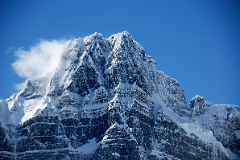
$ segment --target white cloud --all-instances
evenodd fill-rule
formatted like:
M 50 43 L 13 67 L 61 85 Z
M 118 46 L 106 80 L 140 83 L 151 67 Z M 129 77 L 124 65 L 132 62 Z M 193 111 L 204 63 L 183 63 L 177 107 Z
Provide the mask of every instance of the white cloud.
M 19 76 L 28 79 L 34 79 L 41 78 L 52 75 L 57 67 L 60 61 L 63 51 L 67 44 L 67 40 L 43 40 L 39 42 L 39 43 L 27 50 L 23 49 L 18 49 L 16 52 L 16 59 L 12 64 L 12 65 L 16 72 Z

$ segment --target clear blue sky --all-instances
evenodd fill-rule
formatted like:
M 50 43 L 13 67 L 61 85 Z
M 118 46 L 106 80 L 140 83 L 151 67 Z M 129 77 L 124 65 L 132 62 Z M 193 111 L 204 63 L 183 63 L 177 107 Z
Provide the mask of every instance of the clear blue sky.
M 179 81 L 181 85 L 184 89 L 188 100 L 192 97 L 198 94 L 215 103 L 225 103 L 240 104 L 240 6 L 239 1 L 229 0 L 163 0 L 123 0 L 116 2 L 112 0 L 88 0 L 76 1 L 68 0 L 64 1 L 58 0 L 44 0 L 36 1 L 34 0 L 24 1 L 0 0 L 0 98 L 8 98 L 15 90 L 15 84 L 23 81 L 16 74 L 10 65 L 14 60 L 14 50 L 20 47 L 28 48 L 39 42 L 40 39 L 58 39 L 82 36 L 85 36 L 94 32 L 100 32 L 106 37 L 112 34 L 126 30 L 131 34 L 157 62 L 158 68 Z

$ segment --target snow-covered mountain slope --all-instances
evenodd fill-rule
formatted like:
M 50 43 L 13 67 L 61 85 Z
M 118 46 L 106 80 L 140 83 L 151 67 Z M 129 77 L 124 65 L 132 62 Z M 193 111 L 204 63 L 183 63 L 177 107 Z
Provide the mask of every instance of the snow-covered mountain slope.
M 240 107 L 235 105 L 221 104 L 213 104 L 207 101 L 202 97 L 200 96 L 195 96 L 190 102 L 190 108 L 192 108 L 192 114 L 191 118 L 194 120 L 195 124 L 209 130 L 213 132 L 213 134 L 218 141 L 222 143 L 225 147 L 240 155 Z
M 7 100 L 1 100 L 0 107 L 0 159 L 103 159 L 129 159 L 133 160 L 140 159 L 177 159 L 238 159 L 240 155 L 240 115 L 239 106 L 229 105 L 215 105 L 205 101 L 203 97 L 195 96 L 188 105 L 185 99 L 184 92 L 177 81 L 157 69 L 155 62 L 133 38 L 127 31 L 104 38 L 99 32 L 86 37 L 71 40 L 65 49 L 60 63 L 53 76 L 27 81 L 25 89 L 18 93 L 14 94 Z

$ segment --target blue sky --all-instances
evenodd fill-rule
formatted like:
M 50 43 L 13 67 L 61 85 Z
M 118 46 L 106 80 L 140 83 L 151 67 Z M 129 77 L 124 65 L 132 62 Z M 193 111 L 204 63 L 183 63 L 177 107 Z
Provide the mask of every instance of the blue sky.
M 76 1 L 68 0 L 64 1 L 58 0 L 43 0 L 39 1 L 31 0 L 16 1 L 10 0 L 1 0 L 0 6 L 0 98 L 7 98 L 16 90 L 15 85 L 25 80 L 17 76 L 16 72 L 11 65 L 15 60 L 15 52 L 20 48 L 28 49 L 37 44 L 40 40 L 67 39 L 74 37 L 80 37 L 88 35 L 94 32 L 100 32 L 107 37 L 112 34 L 126 30 L 134 37 L 157 62 L 158 68 L 179 81 L 181 85 L 184 89 L 188 100 L 197 94 L 204 96 L 208 100 L 215 103 L 225 103 L 240 104 L 240 30 L 240 3 L 236 0 L 197 0 L 185 0 L 181 1 L 177 0 L 122 0 L 117 2 L 112 0 L 92 0 Z

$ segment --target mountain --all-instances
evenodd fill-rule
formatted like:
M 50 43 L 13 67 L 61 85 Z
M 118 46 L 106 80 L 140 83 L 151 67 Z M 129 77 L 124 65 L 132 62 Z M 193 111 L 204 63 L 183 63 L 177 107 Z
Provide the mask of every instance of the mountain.
M 156 160 L 160 159 L 175 160 L 206 160 L 215 159 L 220 160 L 239 159 L 240 155 L 240 107 L 235 105 L 218 105 L 210 103 L 200 96 L 195 97 L 187 104 L 184 92 L 177 81 L 156 68 L 156 63 L 132 37 L 127 31 L 104 38 L 99 32 L 86 37 L 71 40 L 65 49 L 60 63 L 53 76 L 28 80 L 25 87 L 21 92 L 13 94 L 9 99 L 0 101 L 0 159 L 8 159 L 27 160 L 31 159 L 84 160 Z

